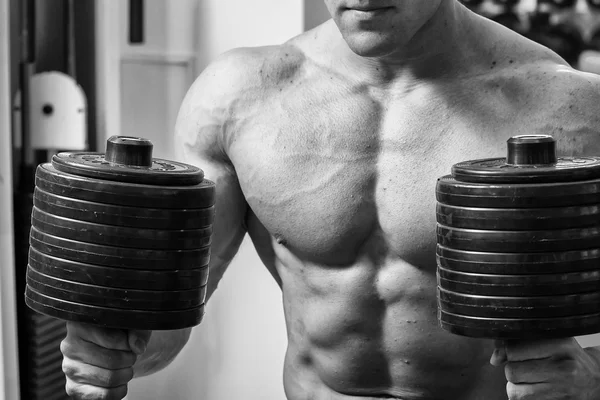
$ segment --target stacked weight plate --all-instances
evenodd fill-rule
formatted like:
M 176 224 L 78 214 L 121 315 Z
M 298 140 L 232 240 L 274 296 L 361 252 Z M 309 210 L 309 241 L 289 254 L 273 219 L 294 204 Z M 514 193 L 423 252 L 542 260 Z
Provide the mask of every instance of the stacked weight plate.
M 453 166 L 452 175 L 439 178 L 436 189 L 437 207 L 437 240 L 438 314 L 440 325 L 449 331 L 463 336 L 511 339 L 575 336 L 600 332 L 600 158 L 556 158 L 554 138 L 546 136 L 512 137 L 508 142 L 508 158 L 467 161 Z
M 108 140 L 106 153 L 61 153 L 53 157 L 52 162 L 38 166 L 36 174 L 25 301 L 28 306 L 38 312 L 61 319 L 124 329 L 149 329 L 153 330 L 176 329 L 197 325 L 203 317 L 214 210 L 215 184 L 205 179 L 201 170 L 186 164 L 151 158 L 152 144 L 143 138 L 113 137 Z

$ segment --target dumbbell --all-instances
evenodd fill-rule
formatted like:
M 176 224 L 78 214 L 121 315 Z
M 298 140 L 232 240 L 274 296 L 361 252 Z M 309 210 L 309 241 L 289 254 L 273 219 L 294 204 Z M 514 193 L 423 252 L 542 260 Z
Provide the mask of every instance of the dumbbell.
M 114 135 L 107 140 L 106 153 L 86 152 L 60 153 L 52 157 L 51 162 L 39 165 L 36 170 L 29 255 L 26 279 L 25 302 L 34 311 L 60 319 L 119 329 L 169 330 L 195 326 L 201 322 L 204 312 L 212 227 L 214 218 L 215 184 L 205 178 L 202 169 L 191 165 L 152 157 L 153 145 L 148 139 Z
M 514 136 L 507 141 L 507 157 L 467 161 L 454 164 L 450 174 L 438 179 L 436 187 L 437 211 L 437 278 L 438 320 L 441 327 L 452 333 L 465 336 L 504 339 L 522 339 L 576 336 L 600 332 L 600 157 L 556 157 L 556 141 L 550 135 Z

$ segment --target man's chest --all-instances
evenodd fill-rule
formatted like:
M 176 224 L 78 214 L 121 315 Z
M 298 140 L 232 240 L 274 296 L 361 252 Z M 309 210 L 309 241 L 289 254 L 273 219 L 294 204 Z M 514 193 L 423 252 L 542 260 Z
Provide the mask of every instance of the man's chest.
M 421 105 L 401 103 L 385 105 L 367 98 L 354 98 L 344 102 L 325 102 L 309 107 L 292 107 L 293 103 L 271 108 L 246 120 L 229 145 L 228 153 L 235 167 L 241 188 L 252 211 L 271 235 L 281 238 L 296 254 L 309 256 L 316 261 L 324 261 L 333 255 L 338 260 L 340 252 L 348 254 L 348 249 L 356 250 L 376 232 L 385 239 L 388 250 L 407 259 L 424 247 L 430 248 L 435 240 L 435 186 L 438 177 L 449 173 L 452 164 L 469 158 L 500 156 L 504 153 L 504 143 L 511 134 L 502 135 L 481 131 L 480 122 L 449 115 L 447 111 L 433 108 L 427 113 Z

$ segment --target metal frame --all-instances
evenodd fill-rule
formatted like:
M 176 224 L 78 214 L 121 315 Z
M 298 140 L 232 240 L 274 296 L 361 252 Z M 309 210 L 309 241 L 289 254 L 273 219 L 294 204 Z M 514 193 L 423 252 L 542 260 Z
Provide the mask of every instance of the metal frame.
M 96 55 L 96 106 L 97 132 L 96 149 L 104 149 L 106 139 L 110 136 L 120 134 L 121 126 L 120 83 L 121 79 L 120 66 L 121 48 L 119 2 L 111 0 L 95 0 L 96 11 L 96 37 L 95 41 Z
M 10 129 L 11 109 L 9 68 L 10 70 L 9 0 L 0 0 L 0 400 L 16 400 L 20 399 L 19 388 L 16 305 L 14 255 L 13 213 L 12 148 Z

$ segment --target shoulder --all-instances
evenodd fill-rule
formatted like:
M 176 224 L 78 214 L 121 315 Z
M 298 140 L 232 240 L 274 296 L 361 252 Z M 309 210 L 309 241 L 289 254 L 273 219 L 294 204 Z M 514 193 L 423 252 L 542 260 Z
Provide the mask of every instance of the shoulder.
M 564 155 L 600 155 L 600 76 L 579 71 L 565 65 L 554 65 L 536 71 L 533 75 L 542 88 L 537 89 L 532 83 L 531 93 L 535 94 L 535 100 L 538 104 L 536 116 L 539 122 L 545 126 L 548 132 L 557 138 L 559 147 Z
M 226 105 L 248 99 L 255 101 L 267 90 L 277 85 L 284 83 L 286 79 L 296 74 L 302 66 L 304 57 L 301 51 L 296 47 L 287 43 L 283 45 L 232 49 L 220 55 L 207 66 L 193 84 L 188 92 L 188 97 L 204 99 L 213 104 Z
M 512 118 L 517 121 L 521 130 L 520 134 L 550 134 L 557 139 L 559 147 L 563 155 L 600 155 L 600 76 L 579 71 L 562 62 L 546 58 L 524 62 L 518 65 L 502 68 L 485 78 L 486 89 L 500 94 L 507 109 L 512 111 Z
M 292 79 L 301 70 L 303 62 L 303 53 L 296 47 L 287 43 L 283 45 L 232 49 L 220 55 L 207 65 L 188 90 L 179 109 L 175 131 L 175 138 L 178 148 L 191 147 L 201 148 L 222 154 L 226 153 L 224 143 L 234 122 L 251 115 L 253 110 L 261 107 L 272 91 Z

